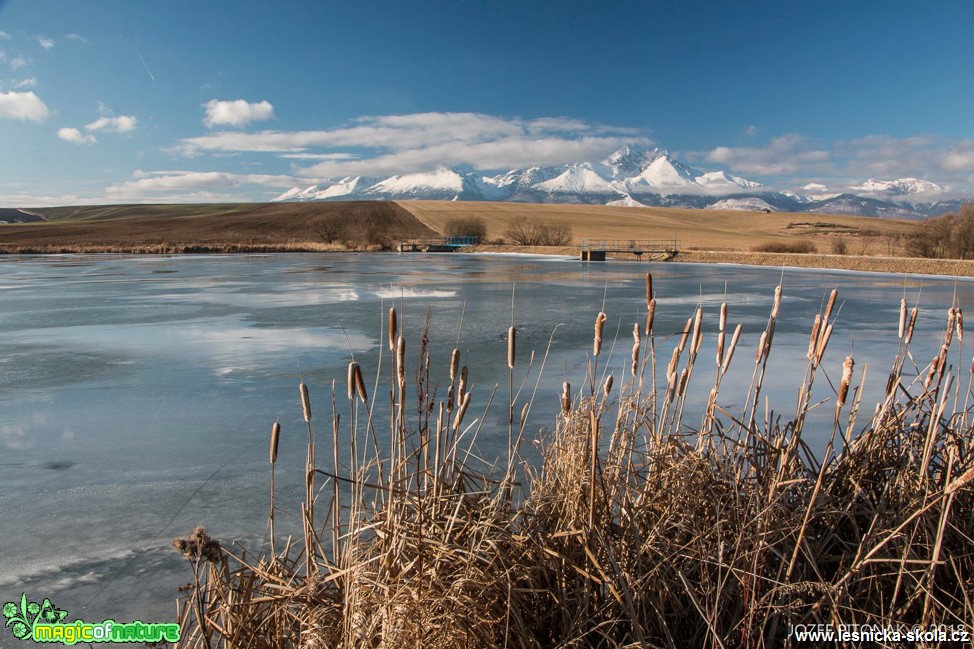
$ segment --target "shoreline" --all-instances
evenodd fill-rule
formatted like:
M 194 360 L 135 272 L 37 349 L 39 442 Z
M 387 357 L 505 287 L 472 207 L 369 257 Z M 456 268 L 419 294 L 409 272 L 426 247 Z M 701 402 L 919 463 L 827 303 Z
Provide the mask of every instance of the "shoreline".
M 828 270 L 842 270 L 877 273 L 930 275 L 952 277 L 974 277 L 974 260 L 934 259 L 899 257 L 820 254 L 768 253 L 755 252 L 686 250 L 669 259 L 665 263 L 714 263 L 734 265 L 786 267 Z M 291 242 L 283 244 L 257 244 L 233 243 L 210 245 L 170 244 L 126 245 L 19 246 L 13 249 L 0 247 L 0 258 L 24 255 L 104 254 L 138 255 L 249 254 L 347 252 L 371 253 L 383 251 L 374 246 L 364 249 L 347 248 L 339 245 L 310 242 Z M 578 248 L 573 246 L 540 246 L 476 245 L 459 254 L 537 255 L 578 258 Z M 632 257 L 617 255 L 609 258 L 609 262 L 638 262 Z M 644 259 L 648 262 L 664 263 L 665 260 Z

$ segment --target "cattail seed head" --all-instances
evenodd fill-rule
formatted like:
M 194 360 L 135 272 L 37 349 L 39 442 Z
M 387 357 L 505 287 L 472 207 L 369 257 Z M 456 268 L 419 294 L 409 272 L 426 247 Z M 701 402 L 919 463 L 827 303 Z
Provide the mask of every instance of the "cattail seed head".
M 465 364 L 460 371 L 460 375 L 458 387 L 458 402 L 462 402 L 466 393 L 468 374 L 468 369 Z
M 854 367 L 854 361 L 851 356 L 847 356 L 843 364 L 843 372 L 840 384 L 837 402 L 837 411 L 843 406 L 846 401 Z
M 472 395 L 468 392 L 463 397 L 461 401 L 455 417 L 453 426 L 455 430 L 459 429 L 471 401 Z
M 355 390 L 355 370 L 359 365 L 353 361 L 349 363 L 347 371 L 347 397 L 350 401 L 354 398 Z
M 722 366 L 725 342 L 725 332 L 721 330 L 718 334 L 717 346 L 716 361 L 718 367 Z
M 678 386 L 677 391 L 678 396 L 682 397 L 685 393 L 686 387 L 688 382 L 689 376 L 688 368 L 684 368 L 681 372 Z
M 956 311 L 956 334 L 959 342 L 963 342 L 963 313 L 961 308 L 957 306 Z
M 771 313 L 771 318 L 773 319 L 777 317 L 779 310 L 782 292 L 781 284 L 775 287 L 773 303 Z
M 816 349 L 815 360 L 815 364 L 820 364 L 833 330 L 833 324 L 829 323 L 821 333 Z
M 597 356 L 600 354 L 602 343 L 602 336 L 606 318 L 606 314 L 603 312 L 599 312 L 595 324 L 595 330 L 593 346 L 593 356 Z
M 277 459 L 280 433 L 280 425 L 277 421 L 273 423 L 270 440 L 269 457 L 271 464 L 275 464 Z
M 633 332 L 634 342 L 631 355 L 632 362 L 631 371 L 632 377 L 635 378 L 638 371 L 639 357 L 641 345 L 640 334 L 638 324 L 635 324 Z
M 680 342 L 678 347 L 681 353 L 684 349 L 689 335 L 691 333 L 693 321 L 693 317 L 689 317 L 682 331 Z
M 833 289 L 830 294 L 826 307 L 823 320 L 828 321 L 830 317 L 836 301 L 837 297 L 837 289 Z
M 952 339 L 956 322 L 956 309 L 952 306 L 948 311 L 948 316 L 947 325 L 945 333 L 945 344 L 949 345 Z
M 702 340 L 703 329 L 702 328 L 702 307 L 698 307 L 694 317 L 690 353 L 695 354 L 699 351 L 699 347 Z
M 569 415 L 572 408 L 571 387 L 569 382 L 565 381 L 563 384 L 563 389 L 561 399 L 562 410 L 564 415 Z
M 450 370 L 450 379 L 451 383 L 455 380 L 457 372 L 459 368 L 460 355 L 460 351 L 458 348 L 454 348 L 451 355 Z
M 356 362 L 354 372 L 354 384 L 359 397 L 363 404 L 367 403 L 368 398 L 363 376 L 360 366 Z
M 301 400 L 304 419 L 305 421 L 310 423 L 311 419 L 311 411 L 310 400 L 307 386 L 303 382 L 299 384 L 299 389 Z
M 395 307 L 391 307 L 389 310 L 388 321 L 388 339 L 390 351 L 395 351 L 398 332 L 398 322 L 397 313 Z
M 742 324 L 739 323 L 736 327 L 729 346 L 721 368 L 722 373 L 726 373 L 728 369 L 742 331 Z
M 649 302 L 647 315 L 645 329 L 645 335 L 649 336 L 652 334 L 654 317 L 656 308 L 656 299 L 654 298 Z
M 397 337 L 396 354 L 396 360 L 397 376 L 401 384 L 405 379 L 405 338 L 401 335 Z
M 653 293 L 653 279 L 651 273 L 647 272 L 646 275 L 646 296 L 647 308 L 654 298 Z
M 510 369 L 513 369 L 515 365 L 516 351 L 516 337 L 517 331 L 515 327 L 511 326 L 508 331 L 508 339 L 507 360 Z
M 817 314 L 814 320 L 809 342 L 807 354 L 807 358 L 811 360 L 815 353 L 818 344 L 818 340 L 822 321 L 821 314 Z
M 907 302 L 905 297 L 901 298 L 900 309 L 899 326 L 898 331 L 899 339 L 902 340 L 904 335 L 905 331 L 907 312 Z
M 675 347 L 667 370 L 668 374 L 675 372 L 676 368 L 678 364 L 680 353 L 680 347 Z
M 918 307 L 913 307 L 910 312 L 910 316 L 905 335 L 904 340 L 904 344 L 909 344 L 912 338 L 915 326 L 918 313 Z
M 719 320 L 719 331 L 721 332 L 725 331 L 726 326 L 727 314 L 727 306 L 726 302 L 721 304 Z
M 766 345 L 767 335 L 767 331 L 763 331 L 761 335 L 757 348 L 755 360 L 756 364 L 760 363 L 764 355 Z
M 608 397 L 610 393 L 613 386 L 614 380 L 613 376 L 611 373 L 606 379 L 603 387 L 605 396 Z

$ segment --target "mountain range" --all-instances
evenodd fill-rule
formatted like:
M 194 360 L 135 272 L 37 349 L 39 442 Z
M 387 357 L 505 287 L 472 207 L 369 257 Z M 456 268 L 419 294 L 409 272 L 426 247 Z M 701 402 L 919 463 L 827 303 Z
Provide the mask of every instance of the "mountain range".
M 278 201 L 391 200 L 499 201 L 538 203 L 598 204 L 624 206 L 654 206 L 761 211 L 809 212 L 899 218 L 920 218 L 942 214 L 956 209 L 964 200 L 939 201 L 935 198 L 942 189 L 933 182 L 912 178 L 883 181 L 871 179 L 845 193 L 827 193 L 825 186 L 807 185 L 805 193 L 769 191 L 760 183 L 719 171 L 699 171 L 675 159 L 665 150 L 640 151 L 625 145 L 600 162 L 579 162 L 556 166 L 536 166 L 488 176 L 467 168 L 441 168 L 434 171 L 379 177 L 353 176 L 305 187 L 294 187 L 273 200 Z

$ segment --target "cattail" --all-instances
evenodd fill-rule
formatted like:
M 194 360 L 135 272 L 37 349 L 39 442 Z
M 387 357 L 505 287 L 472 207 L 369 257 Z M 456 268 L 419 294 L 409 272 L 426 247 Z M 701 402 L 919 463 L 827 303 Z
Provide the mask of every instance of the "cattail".
M 460 371 L 460 375 L 458 387 L 458 402 L 462 403 L 466 393 L 466 389 L 468 376 L 468 370 L 465 364 Z
M 277 421 L 273 423 L 270 440 L 269 457 L 271 464 L 275 464 L 277 459 L 280 431 L 280 425 Z
M 448 387 L 447 394 L 447 400 L 446 407 L 449 411 L 453 411 L 454 404 L 455 390 L 452 384 Z
M 510 369 L 513 369 L 515 365 L 516 349 L 516 337 L 517 331 L 515 327 L 511 326 L 508 331 L 508 339 L 507 360 Z
M 310 400 L 307 386 L 302 381 L 299 385 L 304 420 L 310 423 L 311 419 L 311 411 Z
M 930 364 L 930 368 L 924 383 L 924 389 L 927 390 L 932 382 L 934 377 L 937 373 L 940 362 L 940 356 L 938 355 L 933 358 Z
M 763 331 L 761 335 L 758 345 L 756 353 L 755 364 L 760 363 L 764 355 L 767 337 L 767 331 Z
M 917 307 L 912 307 L 910 314 L 910 318 L 907 327 L 904 339 L 904 343 L 908 345 L 912 338 L 918 313 Z
M 388 321 L 388 339 L 390 351 L 395 351 L 398 332 L 398 324 L 397 313 L 395 307 L 391 307 L 389 310 Z
M 837 297 L 837 289 L 833 289 L 830 294 L 829 300 L 828 300 L 823 320 L 828 321 L 830 317 L 836 301 Z
M 405 338 L 401 335 L 397 338 L 396 355 L 397 376 L 401 384 L 405 381 Z
M 719 324 L 719 331 L 721 332 L 725 331 L 726 325 L 727 315 L 727 311 L 728 311 L 726 302 L 722 304 L 720 309 Z
M 901 299 L 900 309 L 899 326 L 898 331 L 899 339 L 902 340 L 904 335 L 905 331 L 907 312 L 907 302 L 905 297 Z
M 717 344 L 716 361 L 717 366 L 719 367 L 722 365 L 724 349 L 725 341 L 725 332 L 721 330 L 718 334 Z
M 681 372 L 678 386 L 677 391 L 678 396 L 682 397 L 684 396 L 689 377 L 688 368 L 685 367 Z
M 654 298 L 653 293 L 653 281 L 651 273 L 647 272 L 646 275 L 646 297 L 647 307 L 649 307 Z
M 700 344 L 702 340 L 702 307 L 698 307 L 695 314 L 694 319 L 691 342 L 690 352 L 693 356 L 698 352 Z
M 461 401 L 454 420 L 453 428 L 458 431 L 471 401 L 472 396 L 471 393 L 466 393 Z
M 954 331 L 956 320 L 956 309 L 952 306 L 948 311 L 948 316 L 947 325 L 945 333 L 945 345 L 950 345 Z
M 611 391 L 614 381 L 613 375 L 611 373 L 606 379 L 603 387 L 605 396 L 608 397 Z
M 561 399 L 562 410 L 564 415 L 567 416 L 570 414 L 572 406 L 571 391 L 571 387 L 569 382 L 565 381 L 563 384 L 563 389 Z
M 956 334 L 959 342 L 963 342 L 963 315 L 961 307 L 956 307 Z
M 837 406 L 836 411 L 840 410 L 846 401 L 854 367 L 854 361 L 851 356 L 847 356 L 843 364 L 843 372 L 838 393 Z
M 815 360 L 816 364 L 820 363 L 833 330 L 833 324 L 829 323 L 821 333 L 816 349 Z
M 819 334 L 822 321 L 821 314 L 817 314 L 814 320 L 809 342 L 807 354 L 807 358 L 811 360 L 815 354 L 818 343 Z
M 782 293 L 782 289 L 781 284 L 775 287 L 773 303 L 771 313 L 771 318 L 773 319 L 777 317 L 780 305 L 781 297 Z
M 360 367 L 356 362 L 354 372 L 354 384 L 359 397 L 363 404 L 367 403 L 367 393 L 362 372 Z
M 355 390 L 355 370 L 359 365 L 353 361 L 349 363 L 347 371 L 347 396 L 350 401 L 354 398 Z
M 459 368 L 460 355 L 460 351 L 458 348 L 454 348 L 451 355 L 450 370 L 450 380 L 452 384 L 456 377 L 457 372 Z
M 684 349 L 689 335 L 691 331 L 693 322 L 693 317 L 689 317 L 682 332 L 680 342 L 678 347 L 681 353 Z
M 652 334 L 654 317 L 656 308 L 656 299 L 654 298 L 649 302 L 647 315 L 645 329 L 645 335 L 649 336 Z
M 680 347 L 675 347 L 670 362 L 668 366 L 667 374 L 674 373 L 678 364 L 680 353 Z
M 638 370 L 639 354 L 641 346 L 640 333 L 638 323 L 634 325 L 633 333 L 634 343 L 632 349 L 632 360 L 631 373 L 633 378 L 636 377 Z
M 603 330 L 606 319 L 606 314 L 603 312 L 599 312 L 595 324 L 595 330 L 593 348 L 593 356 L 597 356 L 600 354 L 602 343 L 602 338 Z
M 672 403 L 675 395 L 675 390 L 676 386 L 677 376 L 676 372 L 669 372 L 667 376 L 667 388 L 666 399 L 667 403 Z
M 739 323 L 737 326 L 733 335 L 721 368 L 722 373 L 726 373 L 728 369 L 742 331 L 742 324 Z

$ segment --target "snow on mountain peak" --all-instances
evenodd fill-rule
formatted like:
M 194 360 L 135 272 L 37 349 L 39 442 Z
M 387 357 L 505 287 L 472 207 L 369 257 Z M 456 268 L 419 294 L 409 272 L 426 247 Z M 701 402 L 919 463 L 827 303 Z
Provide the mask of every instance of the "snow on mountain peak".
M 913 178 L 904 178 L 886 181 L 870 179 L 861 185 L 850 187 L 854 190 L 871 193 L 876 193 L 899 196 L 906 196 L 925 193 L 942 192 L 943 188 L 935 183 L 925 180 Z

